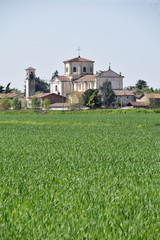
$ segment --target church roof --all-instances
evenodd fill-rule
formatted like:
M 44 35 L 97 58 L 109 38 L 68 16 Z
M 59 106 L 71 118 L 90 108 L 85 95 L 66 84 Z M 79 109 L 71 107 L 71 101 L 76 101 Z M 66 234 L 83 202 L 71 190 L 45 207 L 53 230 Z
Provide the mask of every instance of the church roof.
M 37 70 L 34 68 L 30 67 L 26 69 L 24 70 Z
M 93 62 L 94 64 L 94 61 L 83 58 L 82 59 L 79 55 L 78 57 L 67 60 L 62 63 L 73 62 Z
M 66 81 L 64 82 L 68 81 L 72 81 L 69 79 L 69 77 L 63 75 L 62 76 L 58 76 L 54 77 L 61 81 Z
M 114 76 L 117 77 L 115 76 L 120 77 L 124 78 L 125 77 L 120 74 L 122 73 L 119 74 L 115 72 L 112 70 L 111 70 L 110 66 L 108 70 L 103 72 L 100 74 L 98 75 L 101 76 L 105 75 L 106 77 L 106 75 L 110 76 Z
M 76 82 L 83 81 L 81 82 L 89 81 L 90 83 L 90 81 L 94 82 L 96 77 L 99 75 L 86 75 L 82 77 L 81 77 L 74 81 L 75 82 Z

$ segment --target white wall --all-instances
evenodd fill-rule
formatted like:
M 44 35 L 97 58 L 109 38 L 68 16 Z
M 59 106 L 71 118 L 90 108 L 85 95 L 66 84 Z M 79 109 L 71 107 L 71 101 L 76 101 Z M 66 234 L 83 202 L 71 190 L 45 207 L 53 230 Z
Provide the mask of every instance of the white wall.
M 94 67 L 92 62 L 71 62 L 67 63 L 64 63 L 64 75 L 68 76 L 71 75 L 83 75 L 81 76 L 88 74 L 93 74 L 94 70 L 94 68 L 92 67 Z M 73 68 L 76 67 L 76 72 L 73 72 Z M 83 72 L 83 68 L 86 67 L 86 72 Z M 66 68 L 68 68 L 68 72 L 66 72 Z

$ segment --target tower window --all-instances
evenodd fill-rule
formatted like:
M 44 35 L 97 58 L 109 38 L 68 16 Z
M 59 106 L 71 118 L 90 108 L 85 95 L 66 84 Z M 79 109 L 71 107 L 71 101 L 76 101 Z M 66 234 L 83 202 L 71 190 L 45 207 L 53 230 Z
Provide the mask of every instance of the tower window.
M 34 77 L 34 75 L 32 71 L 30 74 L 30 79 L 33 79 Z
M 93 70 L 91 66 L 90 68 L 90 72 L 94 71 Z
M 83 72 L 86 72 L 86 67 L 83 67 Z
M 66 67 L 66 72 L 68 72 L 68 67 Z
M 57 85 L 55 85 L 55 91 L 57 91 Z
M 76 67 L 73 67 L 73 72 L 76 72 Z

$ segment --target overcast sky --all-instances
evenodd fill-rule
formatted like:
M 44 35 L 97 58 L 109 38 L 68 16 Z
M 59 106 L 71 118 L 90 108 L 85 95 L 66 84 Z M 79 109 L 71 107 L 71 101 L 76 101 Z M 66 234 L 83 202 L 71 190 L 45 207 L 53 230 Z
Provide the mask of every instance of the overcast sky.
M 125 76 L 124 81 L 124 86 L 134 85 L 140 79 L 147 81 L 148 85 L 160 89 L 160 0 L 0 0 L 0 85 L 6 86 L 11 81 L 11 86 L 23 90 L 25 77 L 25 68 L 31 66 L 36 68 L 36 75 L 45 80 L 50 80 L 55 70 L 58 70 L 60 75 L 63 75 L 63 61 L 79 56 L 76 48 L 81 47 L 81 57 L 87 58 L 95 61 L 95 72 L 98 70 L 107 70 L 110 62 L 111 64 L 111 69 Z

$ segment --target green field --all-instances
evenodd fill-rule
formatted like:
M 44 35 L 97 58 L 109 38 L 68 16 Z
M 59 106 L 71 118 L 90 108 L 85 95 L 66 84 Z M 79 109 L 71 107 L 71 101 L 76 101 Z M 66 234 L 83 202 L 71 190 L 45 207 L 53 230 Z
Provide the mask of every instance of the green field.
M 37 114 L 0 114 L 0 239 L 12 240 L 17 239 L 37 239 L 41 240 L 56 239 L 134 239 L 145 239 L 149 240 L 160 239 L 160 114 L 118 114 L 94 113 L 88 114 Z

